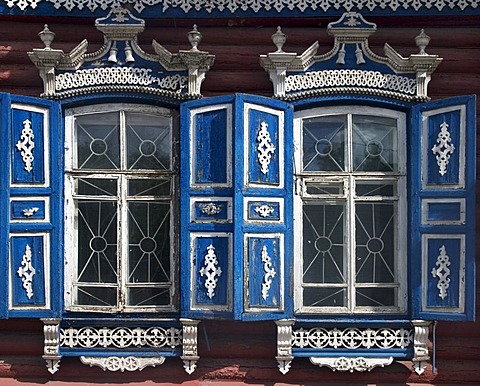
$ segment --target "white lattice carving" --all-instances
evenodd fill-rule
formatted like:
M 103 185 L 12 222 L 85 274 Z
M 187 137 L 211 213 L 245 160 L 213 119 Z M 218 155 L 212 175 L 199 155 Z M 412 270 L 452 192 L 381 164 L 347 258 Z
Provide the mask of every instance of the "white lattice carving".
M 34 139 L 34 135 L 33 131 L 31 127 L 31 121 L 27 119 L 27 120 L 23 121 L 23 128 L 21 134 L 20 140 L 17 142 L 16 147 L 20 152 L 23 161 L 25 165 L 25 170 L 30 173 L 33 169 L 33 160 L 34 162 L 33 150 L 35 146 L 33 139 Z
M 433 146 L 431 150 L 436 156 L 437 164 L 439 167 L 439 174 L 443 176 L 446 174 L 450 158 L 454 151 L 455 147 L 451 142 L 451 138 L 450 133 L 448 130 L 448 124 L 444 121 L 440 126 L 440 131 L 437 138 L 437 144 Z
M 330 9 L 336 12 L 340 9 L 347 11 L 365 8 L 371 11 L 379 8 L 383 10 L 388 9 L 392 11 L 401 10 L 412 10 L 417 11 L 435 9 L 439 11 L 446 9 L 453 9 L 457 8 L 463 10 L 470 8 L 477 9 L 479 0 L 464 0 L 460 1 L 444 0 L 396 0 L 392 1 L 380 0 L 300 0 L 261 0 L 250 2 L 238 0 L 129 0 L 137 12 L 141 13 L 146 7 L 161 7 L 164 12 L 170 8 L 181 10 L 185 13 L 204 10 L 210 13 L 215 11 L 235 13 L 237 11 L 252 11 L 256 13 L 262 10 L 279 13 L 286 9 L 303 12 L 307 10 L 328 12 Z M 93 12 L 99 9 L 105 10 L 118 3 L 118 0 L 4 0 L 9 8 L 17 7 L 23 11 L 28 8 L 36 9 L 39 3 L 46 2 L 51 3 L 57 9 L 63 8 L 70 12 L 76 9 L 80 10 L 87 9 Z M 127 3 L 124 0 L 120 3 Z
M 122 357 L 117 357 L 113 356 L 107 357 L 99 357 L 81 356 L 80 358 L 82 363 L 88 365 L 101 367 L 105 372 L 106 370 L 113 371 L 119 371 L 124 372 L 125 370 L 130 371 L 140 371 L 149 366 L 155 367 L 164 363 L 165 357 L 160 356 L 154 357 L 136 357 L 132 356 Z
M 153 85 L 157 86 L 162 89 L 170 90 L 175 92 L 179 92 L 187 87 L 188 79 L 186 76 L 176 75 L 160 78 L 151 75 L 152 70 L 144 68 L 116 67 L 108 67 L 104 68 L 94 68 L 79 70 L 73 73 L 57 74 L 55 86 L 56 91 L 68 90 L 74 88 L 95 86 L 104 85 L 135 85 L 147 87 Z
M 254 211 L 264 218 L 268 217 L 274 212 L 274 208 L 268 205 L 264 205 L 258 206 L 254 209 Z
M 311 357 L 310 360 L 312 364 L 317 365 L 321 367 L 326 366 L 330 368 L 334 371 L 338 371 L 345 372 L 347 371 L 352 372 L 356 371 L 361 372 L 370 371 L 376 367 L 382 367 L 389 365 L 393 362 L 393 357 L 379 358 L 351 357 Z
M 389 328 L 373 329 L 369 328 L 365 329 L 347 328 L 341 330 L 336 328 L 332 329 L 321 328 L 305 329 L 301 328 L 293 332 L 293 346 L 303 348 L 307 347 L 312 348 L 338 348 L 357 349 L 361 348 L 372 349 L 381 349 L 404 348 L 409 347 L 413 341 L 413 332 L 404 328 L 394 329 Z
M 272 281 L 276 274 L 276 272 L 272 264 L 270 256 L 268 254 L 267 247 L 263 245 L 261 253 L 261 260 L 264 264 L 263 266 L 265 274 L 263 279 L 262 288 L 262 297 L 265 301 L 268 297 L 268 294 Z
M 260 129 L 257 136 L 257 142 L 259 142 L 257 149 L 258 152 L 257 157 L 261 167 L 261 171 L 263 174 L 267 174 L 269 170 L 268 166 L 270 165 L 272 155 L 276 150 L 274 145 L 272 144 L 270 135 L 268 131 L 268 124 L 265 122 L 261 122 Z
M 439 295 L 443 300 L 447 295 L 447 290 L 449 286 L 450 280 L 449 276 L 450 274 L 450 268 L 449 270 L 450 262 L 449 257 L 446 252 L 446 248 L 443 244 L 439 250 L 439 254 L 436 261 L 436 266 L 439 268 L 433 268 L 431 272 L 432 276 L 438 278 L 437 288 L 439 289 Z
M 24 217 L 30 217 L 34 215 L 34 214 L 38 212 L 39 208 L 37 207 L 30 207 L 32 208 L 27 208 L 22 210 L 22 213 Z
M 207 290 L 207 295 L 211 300 L 215 294 L 215 290 L 218 280 L 222 272 L 221 268 L 217 266 L 218 262 L 213 245 L 210 245 L 207 249 L 207 253 L 205 256 L 205 260 L 204 267 L 201 268 L 199 272 L 202 277 L 205 275 L 206 276 L 205 283 L 205 287 Z
M 211 202 L 212 203 L 204 204 L 200 205 L 202 213 L 207 214 L 205 215 L 212 216 L 218 214 L 222 211 L 222 206 L 220 205 L 215 205 L 215 204 Z
M 22 286 L 25 290 L 28 298 L 30 299 L 34 294 L 32 284 L 34 274 L 35 275 L 36 271 L 32 264 L 32 254 L 31 247 L 27 244 L 25 248 L 25 251 L 22 259 L 21 264 L 17 271 L 18 276 L 22 279 Z
M 290 75 L 285 78 L 285 92 L 296 92 L 323 88 L 350 87 L 363 87 L 373 89 L 380 89 L 414 96 L 416 93 L 416 79 L 390 74 L 383 74 L 377 71 L 370 71 L 350 69 L 343 69 L 339 70 L 331 70 L 315 71 L 304 74 L 294 75 Z
M 181 345 L 181 331 L 173 327 L 167 329 L 159 327 L 151 327 L 147 329 L 139 328 L 129 328 L 125 327 L 109 328 L 104 327 L 102 328 L 84 327 L 79 329 L 73 328 L 60 329 L 60 346 L 72 348 L 76 347 L 93 348 L 99 347 L 106 348 L 118 348 L 122 349 L 136 347 L 152 347 L 157 348 L 169 346 L 173 348 Z

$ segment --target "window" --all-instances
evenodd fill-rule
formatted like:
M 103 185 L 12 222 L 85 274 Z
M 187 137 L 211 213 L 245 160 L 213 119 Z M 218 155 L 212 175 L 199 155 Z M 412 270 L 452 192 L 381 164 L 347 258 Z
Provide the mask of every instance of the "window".
M 66 115 L 67 142 L 66 167 L 66 243 L 74 247 L 66 248 L 66 307 L 71 310 L 144 311 L 172 310 L 176 308 L 175 240 L 173 236 L 176 222 L 175 197 L 177 172 L 174 142 L 175 134 L 172 113 L 167 109 L 130 105 L 109 105 L 69 110 Z
M 324 312 L 341 313 L 358 313 L 381 312 L 402 313 L 406 311 L 406 206 L 405 117 L 403 113 L 381 109 L 348 106 L 343 108 L 326 108 L 299 112 L 295 119 L 296 163 L 297 192 L 295 206 L 296 260 L 296 294 L 295 303 L 297 312 L 312 313 Z

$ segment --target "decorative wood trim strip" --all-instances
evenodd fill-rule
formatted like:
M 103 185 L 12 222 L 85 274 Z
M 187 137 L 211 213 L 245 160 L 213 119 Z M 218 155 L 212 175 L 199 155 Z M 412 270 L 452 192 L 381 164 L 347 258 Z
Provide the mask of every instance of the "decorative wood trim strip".
M 325 366 L 330 367 L 333 371 L 337 371 L 346 372 L 346 371 L 353 372 L 355 371 L 360 372 L 370 371 L 376 367 L 384 367 L 391 364 L 393 361 L 393 357 L 377 358 L 353 357 L 346 357 L 343 356 L 339 357 L 309 357 L 311 363 L 320 367 Z
M 165 357 L 160 356 L 156 357 L 133 357 L 135 356 L 121 357 L 112 356 L 106 357 L 99 357 L 81 356 L 80 359 L 83 364 L 101 367 L 105 372 L 106 370 L 113 371 L 119 371 L 124 372 L 125 370 L 130 371 L 140 371 L 149 366 L 155 367 L 164 363 Z

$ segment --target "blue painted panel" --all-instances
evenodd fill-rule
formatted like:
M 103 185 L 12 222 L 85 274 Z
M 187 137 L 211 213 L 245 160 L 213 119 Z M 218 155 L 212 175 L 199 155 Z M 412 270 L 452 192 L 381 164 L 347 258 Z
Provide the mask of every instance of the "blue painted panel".
M 280 185 L 280 165 L 279 152 L 284 150 L 280 148 L 279 141 L 279 116 L 254 109 L 249 109 L 249 133 L 248 166 L 248 182 L 265 184 Z
M 44 132 L 44 114 L 41 113 L 17 109 L 12 109 L 12 146 L 11 150 L 12 158 L 12 183 L 45 183 L 44 157 L 44 147 L 45 143 Z M 28 134 L 30 128 L 33 133 L 33 137 Z M 23 147 L 28 148 L 27 152 L 23 151 Z M 27 155 L 30 151 L 32 158 Z
M 194 242 L 195 270 L 193 273 L 195 290 L 195 304 L 200 306 L 203 305 L 228 305 L 228 292 L 232 285 L 229 281 L 229 260 L 230 246 L 228 237 L 219 237 L 207 236 L 205 237 L 196 237 Z
M 461 214 L 461 202 L 426 202 L 427 210 L 426 221 L 460 221 L 462 217 Z
M 280 244 L 282 240 L 278 237 L 271 238 L 261 237 L 247 237 L 248 263 L 248 304 L 249 308 L 262 307 L 279 309 L 282 305 L 281 282 L 283 275 L 281 261 L 281 254 L 282 248 Z
M 44 242 L 44 236 L 26 236 L 12 236 L 10 240 L 11 245 L 10 276 L 12 292 L 12 297 L 11 302 L 13 307 L 22 306 L 41 306 L 45 305 L 46 296 L 45 291 L 45 272 L 44 261 L 45 257 Z
M 261 221 L 272 222 L 270 221 L 280 222 L 282 218 L 283 214 L 281 210 L 280 202 L 270 201 L 247 201 L 247 220 Z
M 31 200 L 23 201 L 17 200 L 11 202 L 11 220 L 21 220 L 34 221 L 43 220 L 46 218 L 45 205 L 45 200 Z
M 193 216 L 192 221 L 207 221 L 220 222 L 231 221 L 231 201 L 223 200 L 214 200 L 210 201 L 198 201 L 194 202 Z
M 428 130 L 426 147 L 424 149 L 427 159 L 427 185 L 455 184 L 459 184 L 460 180 L 460 157 L 465 156 L 461 153 L 460 110 L 450 111 L 428 117 Z M 441 169 L 437 162 L 437 158 L 444 158 L 446 157 L 431 150 L 436 145 L 441 147 L 441 151 L 446 149 L 438 142 L 440 134 L 443 138 L 446 134 L 450 140 L 448 143 L 454 146 L 453 152 L 448 152 L 446 161 L 449 163 L 445 166 L 445 170 Z M 447 133 L 441 134 L 443 126 L 447 131 Z
M 449 238 L 446 235 L 445 238 L 435 239 L 429 238 L 427 242 L 428 246 L 427 267 L 426 277 L 427 281 L 426 296 L 426 307 L 451 308 L 459 308 L 460 280 L 462 245 L 460 238 Z M 444 289 L 445 293 L 441 290 L 440 280 L 437 276 L 433 276 L 432 272 L 438 272 L 438 275 L 445 276 L 445 283 L 449 287 Z M 437 259 L 445 263 L 437 263 Z
M 226 184 L 228 181 L 228 165 L 230 161 L 227 158 L 227 146 L 232 146 L 227 141 L 228 128 L 227 123 L 228 117 L 228 113 L 226 109 L 215 110 L 198 113 L 194 116 L 194 151 L 195 155 L 193 160 L 194 164 L 194 183 L 200 184 L 217 183 Z

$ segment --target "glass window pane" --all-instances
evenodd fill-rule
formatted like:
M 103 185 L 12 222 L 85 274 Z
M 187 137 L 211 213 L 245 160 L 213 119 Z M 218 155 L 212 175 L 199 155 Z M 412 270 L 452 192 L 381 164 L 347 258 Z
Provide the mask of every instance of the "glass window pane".
M 87 283 L 117 283 L 117 213 L 116 202 L 88 201 L 78 201 L 77 205 L 78 211 L 77 219 L 78 241 L 77 281 Z
M 97 195 L 106 196 L 117 196 L 117 179 L 85 178 L 80 178 L 75 180 L 76 182 L 76 195 L 82 195 L 99 196 Z
M 319 196 L 325 196 L 334 195 L 338 196 L 343 195 L 343 182 L 325 182 L 306 182 L 305 187 L 306 185 L 306 193 L 310 195 Z
M 304 119 L 303 122 L 303 171 L 344 171 L 346 115 L 335 115 L 333 116 L 327 116 Z
M 76 295 L 77 299 L 76 303 L 80 305 L 101 306 L 110 306 L 108 307 L 116 306 L 117 302 L 117 287 L 100 287 L 78 286 Z
M 372 116 L 353 115 L 352 120 L 352 138 L 353 160 L 353 171 L 372 171 L 393 172 L 398 170 L 397 127 L 397 120 L 392 118 Z
M 140 288 L 134 287 L 136 288 L 128 288 L 128 306 L 166 306 L 170 305 L 170 287 L 162 288 L 146 288 L 144 287 Z
M 359 283 L 391 283 L 396 281 L 395 264 L 395 232 L 394 203 L 357 203 L 356 208 L 356 281 Z
M 120 165 L 119 113 L 102 113 L 100 114 L 94 114 L 77 116 L 75 120 L 75 132 L 77 156 L 76 164 L 76 168 L 81 169 L 119 169 Z
M 344 247 L 344 204 L 339 204 L 305 203 L 303 207 L 303 283 L 346 283 L 346 271 Z
M 142 196 L 169 197 L 171 194 L 170 188 L 171 186 L 171 180 L 166 178 L 151 178 L 149 179 L 129 179 L 128 186 L 128 195 L 132 197 L 135 196 Z
M 134 169 L 171 170 L 171 151 L 172 143 L 170 121 L 168 117 L 153 115 L 130 113 L 126 113 L 127 159 L 127 169 Z
M 397 290 L 396 288 L 357 288 L 356 295 L 356 306 L 369 306 L 373 307 L 388 306 L 396 306 Z
M 392 197 L 396 195 L 396 181 L 360 181 L 356 180 L 356 194 L 358 197 L 363 196 L 371 196 Z
M 346 288 L 332 288 L 306 287 L 303 291 L 303 305 L 307 307 L 346 307 Z

